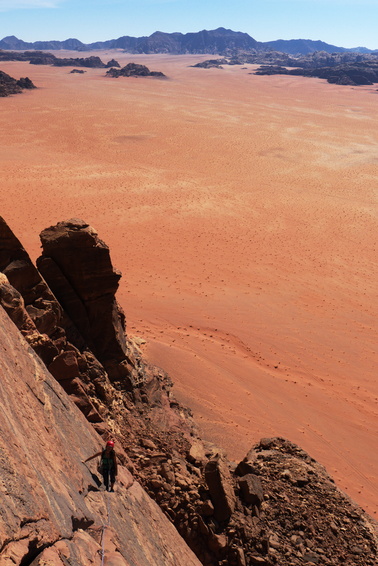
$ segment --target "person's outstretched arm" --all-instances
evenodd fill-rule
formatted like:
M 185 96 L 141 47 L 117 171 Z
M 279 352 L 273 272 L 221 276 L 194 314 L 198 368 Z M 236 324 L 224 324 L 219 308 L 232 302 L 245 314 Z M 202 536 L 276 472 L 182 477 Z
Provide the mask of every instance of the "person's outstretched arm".
M 83 463 L 85 463 L 97 457 L 101 456 L 102 452 L 99 452 L 97 453 L 83 461 Z

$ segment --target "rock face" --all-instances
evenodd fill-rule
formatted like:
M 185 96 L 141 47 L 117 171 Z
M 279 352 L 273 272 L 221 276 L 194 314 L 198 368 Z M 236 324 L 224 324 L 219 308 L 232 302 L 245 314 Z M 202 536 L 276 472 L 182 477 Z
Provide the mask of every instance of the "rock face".
M 0 302 L 26 339 L 52 373 L 74 400 L 89 420 L 98 423 L 102 422 L 103 418 L 93 404 L 90 398 L 91 394 L 97 389 L 99 397 L 106 401 L 109 381 L 104 369 L 88 348 L 83 337 L 69 318 L 36 268 L 32 263 L 26 251 L 0 216 L 0 269 L 2 276 L 0 283 Z
M 331 83 L 343 85 L 371 85 L 378 82 L 378 61 L 376 55 L 344 52 L 331 54 L 325 51 L 309 52 L 305 55 L 292 55 L 276 51 L 257 51 L 253 53 L 240 52 L 230 57 L 219 59 L 210 59 L 192 66 L 203 68 L 221 67 L 221 65 L 231 65 L 258 64 L 262 65 L 252 74 L 261 75 L 270 75 L 281 74 L 322 78 Z
M 32 89 L 36 88 L 32 81 L 27 77 L 17 80 L 0 70 L 0 97 L 11 96 L 9 95 L 21 93 L 23 89 Z
M 105 68 L 106 66 L 99 57 L 93 56 L 85 58 L 55 58 L 53 62 L 53 66 L 78 66 L 92 68 Z M 35 61 L 30 61 L 35 64 Z
M 41 234 L 43 252 L 37 263 L 38 268 L 62 306 L 81 334 L 89 348 L 105 368 L 112 380 L 126 380 L 131 374 L 125 335 L 125 316 L 115 298 L 121 273 L 113 268 L 110 258 L 109 250 L 105 243 L 100 240 L 94 229 L 81 220 L 73 219 L 44 230 Z
M 374 64 L 366 64 L 360 63 L 358 64 L 347 64 L 328 67 L 318 67 L 314 69 L 303 68 L 289 69 L 279 66 L 262 66 L 257 70 L 255 74 L 260 75 L 270 75 L 281 74 L 321 78 L 332 84 L 356 86 L 361 85 L 372 85 L 378 82 L 378 63 Z
M 74 67 L 103 68 L 111 66 L 108 64 L 112 62 L 112 66 L 120 66 L 114 59 L 112 61 L 105 65 L 100 58 L 96 56 L 92 56 L 84 58 L 59 58 L 52 54 L 42 51 L 26 51 L 22 53 L 9 51 L 0 51 L 0 61 L 28 61 L 32 64 L 37 65 L 70 66 Z
M 107 246 L 99 239 L 96 231 L 83 221 L 72 219 L 42 231 L 43 253 L 38 262 L 43 278 L 5 222 L 0 218 L 0 303 L 19 330 L 16 346 L 8 342 L 16 331 L 0 308 L 0 350 L 1 382 L 0 444 L 5 455 L 0 461 L 7 483 L 17 478 L 16 500 L 21 499 L 20 516 L 7 490 L 3 490 L 5 512 L 0 515 L 0 564 L 82 566 L 89 564 L 98 549 L 101 527 L 98 516 L 106 523 L 108 513 L 103 494 L 97 491 L 95 474 L 78 466 L 77 459 L 98 451 L 98 439 L 85 422 L 84 415 L 103 439 L 116 438 L 121 469 L 118 502 L 111 501 L 112 528 L 106 563 L 115 566 L 127 564 L 197 564 L 181 543 L 177 531 L 205 566 L 239 566 L 252 564 L 294 566 L 306 564 L 376 566 L 378 554 L 376 524 L 336 488 L 326 471 L 300 448 L 282 438 L 262 439 L 238 465 L 230 464 L 221 450 L 199 439 L 189 411 L 176 402 L 170 393 L 171 381 L 164 372 L 145 363 L 135 342 L 124 336 L 124 317 L 117 305 L 115 295 L 120 275 L 112 266 Z M 131 481 L 128 469 L 178 530 L 160 534 L 158 513 L 136 482 L 124 493 Z M 130 377 L 119 376 L 118 368 L 125 360 Z M 46 371 L 33 352 L 38 353 L 56 381 Z M 15 375 L 24 377 L 22 388 L 15 380 Z M 102 344 L 99 320 L 104 322 Z M 172 554 L 167 537 L 177 549 Z M 26 497 L 34 490 L 40 498 Z M 41 412 L 37 426 L 32 419 Z M 121 550 L 128 545 L 128 558 Z M 141 550 L 143 536 L 149 539 Z M 17 464 L 22 473 L 18 478 Z
M 157 77 L 164 78 L 165 76 L 162 72 L 154 71 L 150 71 L 146 66 L 134 63 L 129 63 L 124 67 L 120 69 L 111 68 L 107 71 L 106 75 L 110 77 L 117 78 L 121 76 L 128 77 L 134 76 L 135 77 Z
M 1 476 L 0 561 L 2 566 L 26 565 L 35 566 L 65 566 L 69 564 L 80 566 L 100 563 L 99 553 L 105 548 L 105 563 L 114 566 L 130 566 L 134 564 L 149 566 L 153 563 L 160 566 L 184 564 L 195 566 L 200 564 L 170 523 L 124 467 L 120 467 L 117 493 L 109 494 L 98 490 L 98 478 L 80 461 L 99 450 L 101 440 L 26 343 L 0 306 L 0 360 L 1 374 L 0 393 L 2 409 L 0 413 L 0 472 Z

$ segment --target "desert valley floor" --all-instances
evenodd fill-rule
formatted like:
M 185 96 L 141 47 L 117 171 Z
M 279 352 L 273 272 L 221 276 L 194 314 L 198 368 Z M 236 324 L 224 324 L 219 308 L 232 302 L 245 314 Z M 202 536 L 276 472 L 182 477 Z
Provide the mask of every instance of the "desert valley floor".
M 83 75 L 69 73 L 70 69 L 6 62 L 0 68 L 14 77 L 29 76 L 39 89 L 1 100 L 0 212 L 35 260 L 39 253 L 39 231 L 59 221 L 78 216 L 93 225 L 110 248 L 114 265 L 123 272 L 118 298 L 126 313 L 128 333 L 145 339 L 144 351 L 149 360 L 165 369 L 174 380 L 176 397 L 191 407 L 205 437 L 225 448 L 231 459 L 242 459 L 253 443 L 266 436 L 283 436 L 300 445 L 327 468 L 339 486 L 375 518 L 378 500 L 377 339 L 377 254 L 378 90 L 374 87 L 333 86 L 322 80 L 283 76 L 254 76 L 250 65 L 207 70 L 189 67 L 207 56 L 133 56 L 118 52 L 100 52 L 105 62 L 114 57 L 123 65 L 131 60 L 167 74 L 168 80 L 145 78 L 106 78 L 104 69 L 87 69 Z M 93 55 L 72 53 L 73 57 Z

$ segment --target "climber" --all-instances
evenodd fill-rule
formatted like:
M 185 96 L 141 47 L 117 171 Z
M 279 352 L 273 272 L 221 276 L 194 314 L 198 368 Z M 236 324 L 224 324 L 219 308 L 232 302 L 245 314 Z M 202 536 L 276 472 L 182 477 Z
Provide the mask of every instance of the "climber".
M 83 464 L 97 457 L 101 457 L 99 466 L 99 470 L 103 477 L 103 481 L 105 486 L 106 491 L 114 492 L 114 484 L 116 479 L 117 473 L 117 461 L 116 454 L 114 448 L 114 441 L 108 440 L 105 447 L 101 452 L 97 453 L 83 461 Z M 109 478 L 110 480 L 110 488 L 109 485 Z

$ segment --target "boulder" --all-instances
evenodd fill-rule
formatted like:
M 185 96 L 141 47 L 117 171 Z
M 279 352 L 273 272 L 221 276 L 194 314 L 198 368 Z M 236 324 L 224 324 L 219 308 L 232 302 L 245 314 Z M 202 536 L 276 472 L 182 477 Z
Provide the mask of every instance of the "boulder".
M 253 474 L 248 474 L 243 477 L 239 479 L 239 485 L 242 495 L 244 501 L 249 504 L 260 506 L 264 499 L 263 489 L 260 478 Z
M 233 482 L 226 459 L 218 456 L 210 460 L 205 467 L 205 480 L 209 490 L 214 507 L 214 517 L 219 521 L 225 521 L 230 518 L 235 508 L 236 499 Z
M 80 373 L 76 353 L 72 350 L 64 351 L 57 355 L 52 362 L 48 367 L 49 370 L 58 382 L 59 381 L 70 380 L 80 376 Z

